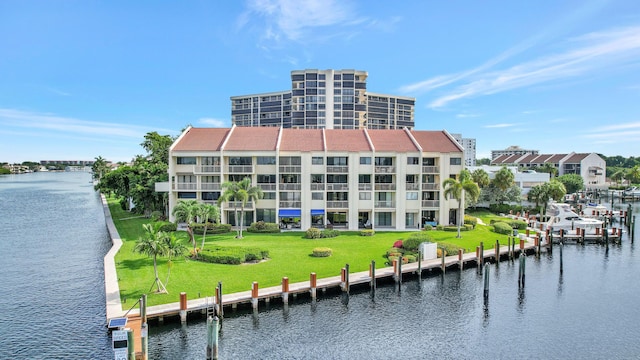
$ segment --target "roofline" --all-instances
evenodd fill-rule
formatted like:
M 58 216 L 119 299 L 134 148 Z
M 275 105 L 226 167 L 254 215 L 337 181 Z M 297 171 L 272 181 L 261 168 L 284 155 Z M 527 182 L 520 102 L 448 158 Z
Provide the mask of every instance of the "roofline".
M 411 131 L 408 127 L 404 127 L 403 129 L 410 139 L 416 148 L 422 153 L 423 151 L 423 149 L 418 142 L 414 137 Z
M 447 137 L 453 142 L 460 151 L 464 153 L 464 149 L 461 144 L 458 143 L 449 132 L 445 129 L 443 129 L 442 132 L 444 132 Z
M 411 100 L 415 101 L 416 99 L 415 97 L 411 97 L 396 95 L 379 93 L 375 92 L 371 92 L 367 90 L 365 91 L 365 95 L 370 96 L 368 95 L 377 96 L 388 97 L 397 98 L 405 100 Z
M 261 93 L 242 95 L 232 96 L 231 95 L 230 100 L 240 99 L 243 98 L 259 96 L 274 95 L 283 95 L 288 93 L 292 93 L 292 90 L 283 90 L 285 91 L 280 91 Z
M 177 139 L 175 139 L 169 149 L 169 152 L 174 151 L 174 147 L 180 142 L 185 135 L 187 133 L 193 128 L 192 125 L 188 125 L 186 129 L 181 133 Z

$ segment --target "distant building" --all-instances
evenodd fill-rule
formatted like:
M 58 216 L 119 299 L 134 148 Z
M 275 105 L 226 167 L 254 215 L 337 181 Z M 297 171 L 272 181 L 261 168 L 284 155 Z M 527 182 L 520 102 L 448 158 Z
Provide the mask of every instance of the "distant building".
M 503 150 L 492 150 L 491 152 L 491 156 L 492 160 L 493 160 L 500 156 L 505 155 L 519 155 L 530 154 L 537 155 L 539 154 L 539 150 L 531 150 L 523 149 L 518 146 L 509 146 L 509 147 Z
M 558 171 L 558 175 L 573 174 L 578 174 L 583 178 L 585 188 L 590 189 L 598 189 L 607 188 L 606 181 L 606 162 L 596 153 L 572 153 L 566 154 L 544 154 L 536 155 L 532 154 L 516 155 L 502 155 L 491 161 L 491 165 L 495 165 L 499 166 L 506 165 L 518 166 L 530 169 L 541 167 L 548 163 L 552 164 Z
M 476 166 L 476 138 L 462 138 L 462 134 L 450 134 L 464 149 L 464 161 L 466 166 Z
M 393 129 L 414 128 L 414 116 L 415 98 L 367 92 L 367 72 L 358 70 L 326 70 L 308 69 L 291 71 L 291 90 L 236 96 L 231 97 L 231 114 L 232 124 L 237 126 L 252 127 L 260 126 L 265 127 L 300 128 L 313 129 Z
M 95 162 L 95 160 L 40 160 L 40 164 L 44 166 L 51 165 L 56 165 L 77 166 L 92 166 Z
M 550 178 L 550 174 L 526 170 L 524 171 L 518 171 L 518 166 L 506 166 L 514 175 L 514 182 L 521 190 L 521 195 L 526 195 L 532 187 L 549 182 Z M 479 166 L 469 167 L 467 168 L 471 173 L 477 169 L 481 169 L 488 173 L 490 179 L 495 179 L 495 173 L 501 170 L 502 166 L 495 166 L 483 165 Z

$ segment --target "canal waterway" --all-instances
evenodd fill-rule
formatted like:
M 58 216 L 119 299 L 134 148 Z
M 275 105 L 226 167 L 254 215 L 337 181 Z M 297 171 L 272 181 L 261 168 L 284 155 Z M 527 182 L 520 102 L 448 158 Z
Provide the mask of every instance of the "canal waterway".
M 490 288 L 488 301 L 484 301 L 482 276 L 475 268 L 409 279 L 400 286 L 381 284 L 373 294 L 367 288 L 355 289 L 348 295 L 319 293 L 319 300 L 299 299 L 286 306 L 274 303 L 267 307 L 260 302 L 260 310 L 227 311 L 220 334 L 220 359 L 383 359 L 392 358 L 415 359 L 517 359 L 636 359 L 640 357 L 640 281 L 640 250 L 625 237 L 621 245 L 566 245 L 563 249 L 563 265 L 560 273 L 559 247 L 554 247 L 554 253 L 527 257 L 525 289 L 518 289 L 518 264 L 509 262 L 490 265 Z M 89 173 L 36 173 L 0 177 L 0 282 L 0 359 L 113 359 L 110 337 L 105 327 L 105 303 L 102 260 L 111 245 L 106 229 L 99 196 L 93 191 Z M 187 325 L 172 323 L 150 327 L 149 359 L 205 359 L 206 325 L 202 320 L 190 319 Z

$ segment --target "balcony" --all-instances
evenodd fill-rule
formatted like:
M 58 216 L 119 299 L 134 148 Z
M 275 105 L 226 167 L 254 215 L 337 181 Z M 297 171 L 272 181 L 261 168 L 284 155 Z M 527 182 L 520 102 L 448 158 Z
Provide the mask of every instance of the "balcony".
M 326 186 L 327 191 L 340 191 L 345 190 L 343 191 L 348 191 L 348 184 L 344 183 L 327 183 Z
M 253 173 L 253 166 L 251 165 L 229 165 L 228 168 L 228 173 Z
M 280 166 L 279 167 L 279 172 L 282 173 L 301 173 L 301 166 L 299 165 L 282 165 Z
M 197 190 L 197 183 L 178 183 L 174 184 L 176 185 L 175 189 L 180 190 Z
M 383 191 L 396 190 L 396 184 L 386 183 L 379 183 L 375 184 L 375 190 L 378 191 Z
M 419 190 L 420 188 L 420 184 L 416 183 L 406 183 L 406 190 Z
M 327 201 L 327 208 L 334 209 L 341 209 L 348 208 L 349 206 L 349 202 L 347 201 Z
M 326 172 L 329 173 L 348 173 L 348 166 L 327 166 L 326 168 Z
M 264 191 L 275 191 L 276 189 L 276 184 L 270 183 L 261 183 L 257 184 L 260 189 Z
M 236 209 L 234 208 L 241 209 L 242 207 L 242 202 L 240 201 L 230 201 L 226 203 L 226 208 L 229 209 Z M 247 201 L 244 205 L 244 209 L 253 209 L 253 208 L 254 205 L 252 201 Z
M 311 183 L 310 186 L 310 190 L 313 191 L 323 191 L 325 188 L 325 184 L 321 183 Z
M 206 165 L 204 166 L 194 166 L 193 174 L 219 174 L 221 171 L 221 166 L 217 165 Z
M 428 174 L 439 174 L 439 167 L 437 166 L 423 166 L 422 168 L 422 172 Z
M 221 184 L 217 183 L 202 183 L 200 188 L 202 189 L 200 190 L 221 190 Z
M 422 207 L 425 208 L 439 208 L 439 201 L 437 200 L 422 200 Z
M 437 183 L 423 183 L 422 186 L 422 190 L 439 190 L 439 184 Z
M 376 201 L 373 205 L 377 208 L 394 208 L 395 206 L 395 202 L 393 201 Z
M 358 187 L 359 190 L 364 191 L 368 191 L 372 190 L 372 185 L 369 183 L 360 183 Z
M 301 208 L 301 201 L 280 201 L 279 203 L 279 207 L 282 208 Z
M 300 191 L 301 189 L 301 184 L 299 183 L 283 183 L 279 184 L 279 190 L 286 191 Z
M 375 173 L 395 173 L 395 167 L 393 166 L 375 166 Z

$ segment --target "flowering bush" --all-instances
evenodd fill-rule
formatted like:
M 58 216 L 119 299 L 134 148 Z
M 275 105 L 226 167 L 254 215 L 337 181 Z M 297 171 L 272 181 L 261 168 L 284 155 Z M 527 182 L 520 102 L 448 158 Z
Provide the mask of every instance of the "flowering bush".
M 403 246 L 403 242 L 402 240 L 398 240 L 394 242 L 393 247 L 398 248 L 402 248 Z

